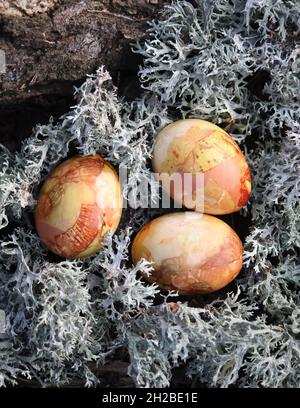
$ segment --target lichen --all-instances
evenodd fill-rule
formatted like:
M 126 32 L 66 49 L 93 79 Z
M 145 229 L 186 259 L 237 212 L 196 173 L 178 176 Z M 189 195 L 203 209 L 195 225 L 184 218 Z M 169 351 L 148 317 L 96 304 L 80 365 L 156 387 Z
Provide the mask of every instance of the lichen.
M 79 379 L 89 387 L 98 383 L 91 367 L 105 364 L 120 347 L 127 349 L 130 358 L 129 373 L 138 387 L 164 387 L 170 384 L 174 367 L 183 366 L 189 377 L 209 387 L 298 387 L 300 378 L 300 348 L 299 249 L 300 211 L 299 207 L 300 127 L 299 91 L 300 87 L 299 49 L 300 7 L 296 0 L 215 0 L 198 0 L 193 2 L 177 1 L 163 10 L 159 19 L 151 22 L 145 40 L 132 47 L 145 58 L 139 74 L 145 93 L 131 104 L 119 99 L 106 70 L 102 66 L 76 90 L 77 104 L 57 122 L 37 127 L 14 155 L 1 146 L 0 165 L 0 226 L 2 233 L 0 252 L 0 308 L 6 312 L 6 336 L 0 339 L 0 385 L 15 383 L 23 376 L 37 380 L 43 385 L 60 385 Z M 215 122 L 230 132 L 244 151 L 252 170 L 254 191 L 246 211 L 241 212 L 251 225 L 246 232 L 243 271 L 229 290 L 211 297 L 203 297 L 197 307 L 177 297 L 176 292 L 164 297 L 155 285 L 146 284 L 140 273 L 151 273 L 151 265 L 143 261 L 133 268 L 129 249 L 132 235 L 144 222 L 167 210 L 136 208 L 125 208 L 120 228 L 114 237 L 108 236 L 104 249 L 94 256 L 80 261 L 53 259 L 39 241 L 32 219 L 38 188 L 51 169 L 74 151 L 81 154 L 99 153 L 120 169 L 128 167 L 128 184 L 124 191 L 125 199 L 135 195 L 138 181 L 146 180 L 158 199 L 159 190 L 151 174 L 150 161 L 155 135 L 168 122 L 185 117 L 199 117 Z M 265 79 L 253 89 L 253 82 L 263 74 Z M 178 305 L 172 308 L 169 297 Z

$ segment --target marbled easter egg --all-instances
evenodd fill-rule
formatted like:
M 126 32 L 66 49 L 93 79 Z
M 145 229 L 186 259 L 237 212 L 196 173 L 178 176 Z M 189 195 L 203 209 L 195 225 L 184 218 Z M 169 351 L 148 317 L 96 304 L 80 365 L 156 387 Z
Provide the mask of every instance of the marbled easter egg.
M 156 282 L 162 289 L 171 290 L 176 290 L 180 293 L 185 295 L 210 293 L 219 290 L 231 282 L 239 273 L 242 267 L 242 260 L 243 246 L 240 239 L 232 228 L 224 222 L 213 216 L 190 211 L 172 213 L 158 217 L 147 224 L 140 230 L 133 241 L 132 250 L 132 259 L 134 264 L 143 258 L 153 263 L 154 270 L 149 277 L 145 276 L 150 282 Z
M 98 155 L 92 156 L 76 156 L 61 163 L 47 178 L 40 191 L 35 212 L 36 229 L 43 243 L 54 253 L 67 258 L 76 258 L 83 257 L 93 254 L 101 248 L 104 235 L 109 231 L 114 232 L 119 224 L 122 211 L 122 200 L 118 175 L 111 165 Z
M 187 119 L 174 122 L 163 129 L 157 136 L 154 147 L 152 164 L 155 173 L 160 180 L 165 191 L 179 203 L 187 208 L 210 214 L 226 214 L 238 211 L 245 205 L 249 198 L 251 191 L 251 178 L 249 168 L 242 152 L 236 142 L 221 128 L 209 122 L 198 119 Z

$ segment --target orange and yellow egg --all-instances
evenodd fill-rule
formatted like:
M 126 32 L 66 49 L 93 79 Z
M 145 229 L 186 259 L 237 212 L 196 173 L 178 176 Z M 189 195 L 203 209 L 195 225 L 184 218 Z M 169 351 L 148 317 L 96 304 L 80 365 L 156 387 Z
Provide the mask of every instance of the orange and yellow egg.
M 239 238 L 232 228 L 216 217 L 196 212 L 189 211 L 166 214 L 155 219 L 144 226 L 135 237 L 132 247 L 132 257 L 134 264 L 143 258 L 153 263 L 153 271 L 149 277 L 145 276 L 150 282 L 156 282 L 163 290 L 175 290 L 184 295 L 203 294 L 216 291 L 224 287 L 236 277 L 242 268 L 242 259 L 243 247 Z
M 251 178 L 249 168 L 242 152 L 236 142 L 221 128 L 209 122 L 198 119 L 187 119 L 173 122 L 162 130 L 157 136 L 153 153 L 153 168 L 167 193 L 186 208 L 195 209 L 208 214 L 226 214 L 238 211 L 245 205 L 249 198 L 251 191 Z M 169 181 L 175 175 L 182 179 L 186 173 L 192 176 L 192 188 L 184 192 L 183 183 L 178 187 L 174 188 L 175 183 Z M 204 176 L 197 179 L 197 175 Z
M 36 229 L 42 241 L 52 252 L 63 257 L 70 258 L 84 257 L 93 254 L 101 248 L 104 235 L 109 231 L 114 232 L 117 228 L 122 214 L 122 199 L 118 175 L 111 165 L 98 155 L 91 156 L 77 156 L 65 161 L 58 166 L 54 170 L 45 181 L 39 194 L 35 215 Z

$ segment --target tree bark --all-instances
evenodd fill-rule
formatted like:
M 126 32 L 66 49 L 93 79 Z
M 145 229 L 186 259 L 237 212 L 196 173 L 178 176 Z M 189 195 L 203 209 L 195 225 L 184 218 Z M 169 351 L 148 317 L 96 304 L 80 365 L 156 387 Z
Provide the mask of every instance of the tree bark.
M 110 71 L 116 81 L 134 81 L 139 63 L 139 57 L 131 52 L 130 43 L 144 36 L 148 19 L 156 18 L 159 8 L 168 0 L 103 0 L 99 1 L 83 0 L 46 0 L 39 2 L 32 0 L 13 0 L 9 1 L 0 1 L 0 50 L 4 51 L 6 58 L 5 72 L 0 75 L 0 142 L 4 142 L 11 148 L 15 148 L 15 141 L 30 133 L 31 126 L 38 122 L 46 122 L 50 115 L 58 116 L 67 110 L 72 103 L 73 86 L 80 84 L 88 73 L 94 72 L 98 66 L 104 64 Z M 128 95 L 132 92 L 132 98 L 137 91 L 134 84 Z

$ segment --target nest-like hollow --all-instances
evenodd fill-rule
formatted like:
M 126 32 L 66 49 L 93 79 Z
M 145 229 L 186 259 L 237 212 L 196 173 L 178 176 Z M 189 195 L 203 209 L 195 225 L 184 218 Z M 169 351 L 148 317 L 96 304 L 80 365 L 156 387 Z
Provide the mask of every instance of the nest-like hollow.
M 164 9 L 159 19 L 150 24 L 146 39 L 132 47 L 145 58 L 139 76 L 145 91 L 143 96 L 130 103 L 118 99 L 108 73 L 102 67 L 76 91 L 77 103 L 59 122 L 37 127 L 15 155 L 0 146 L 0 224 L 2 231 L 0 254 L 0 307 L 6 313 L 6 334 L 0 339 L 0 385 L 17 384 L 22 377 L 38 381 L 42 386 L 67 384 L 80 381 L 87 386 L 99 385 L 99 369 L 117 357 L 128 362 L 128 374 L 138 387 L 165 387 L 171 383 L 173 368 L 183 367 L 187 380 L 210 387 L 298 387 L 300 377 L 300 308 L 299 291 L 300 273 L 297 252 L 299 248 L 299 209 L 300 119 L 299 96 L 300 78 L 299 53 L 300 7 L 298 1 L 266 0 L 201 0 L 192 2 L 178 1 Z M 229 288 L 210 297 L 181 298 L 174 293 L 164 294 L 141 278 L 140 272 L 151 273 L 151 267 L 145 260 L 133 267 L 128 253 L 133 233 L 161 210 L 125 209 L 119 230 L 113 237 L 108 236 L 104 249 L 92 257 L 81 260 L 64 260 L 53 257 L 41 244 L 35 230 L 32 216 L 40 183 L 58 163 L 75 153 L 84 154 L 99 153 L 117 167 L 126 166 L 129 170 L 129 181 L 123 195 L 134 194 L 138 181 L 147 180 L 154 190 L 150 161 L 154 138 L 158 131 L 171 120 L 196 117 L 212 121 L 229 131 L 243 149 L 252 170 L 254 191 L 248 208 L 234 218 L 234 227 L 242 236 L 245 246 L 243 271 Z

